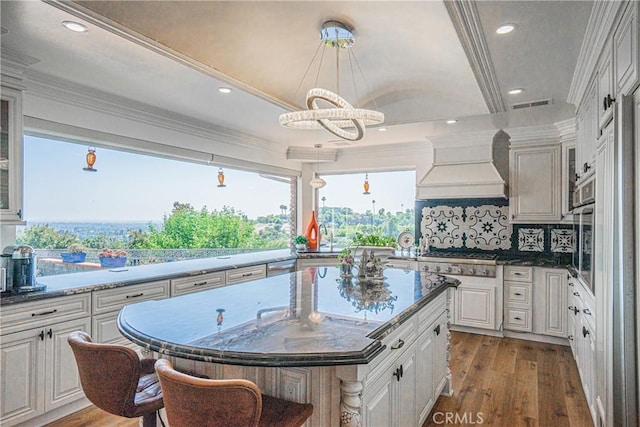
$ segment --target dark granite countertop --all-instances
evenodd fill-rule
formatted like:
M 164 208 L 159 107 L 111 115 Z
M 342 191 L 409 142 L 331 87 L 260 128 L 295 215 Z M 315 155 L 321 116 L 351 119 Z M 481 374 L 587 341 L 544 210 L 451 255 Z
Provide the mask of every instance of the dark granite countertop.
M 498 265 L 511 265 L 526 266 L 550 268 L 566 269 L 570 267 L 570 265 L 560 258 L 544 257 L 531 257 L 513 256 L 499 256 L 496 261 Z
M 37 284 L 46 286 L 45 291 L 18 294 L 2 295 L 0 302 L 1 306 L 81 293 L 132 285 L 154 281 L 178 278 L 243 267 L 292 259 L 297 256 L 287 249 L 278 250 L 264 251 L 219 257 L 163 263 L 129 267 L 99 270 L 91 272 L 67 274 L 38 277 Z
M 380 340 L 396 328 L 450 286 L 457 286 L 459 281 L 448 277 L 398 269 L 384 269 L 384 281 L 361 283 L 357 278 L 341 279 L 338 267 L 311 267 L 295 272 L 168 299 L 131 304 L 121 310 L 118 320 L 119 331 L 130 340 L 148 349 L 168 355 L 204 361 L 251 366 L 320 366 L 368 363 L 385 348 Z

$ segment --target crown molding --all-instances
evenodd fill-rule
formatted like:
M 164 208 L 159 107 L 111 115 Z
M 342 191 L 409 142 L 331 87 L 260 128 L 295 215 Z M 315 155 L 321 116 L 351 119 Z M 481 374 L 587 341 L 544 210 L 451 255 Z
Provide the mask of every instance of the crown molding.
M 123 38 L 140 46 L 202 73 L 218 79 L 226 84 L 230 85 L 286 110 L 295 110 L 296 107 L 248 85 L 243 82 L 221 72 L 212 67 L 197 61 L 152 39 L 134 31 L 127 27 L 105 17 L 91 10 L 72 1 L 48 0 L 41 0 L 44 2 L 63 11 L 81 19 L 104 30 Z
M 558 130 L 560 139 L 561 141 L 574 140 L 576 135 L 576 118 L 572 118 L 566 120 L 554 123 L 554 124 Z
M 449 147 L 453 146 L 457 147 L 476 146 L 480 144 L 491 144 L 495 135 L 500 131 L 496 129 L 484 130 L 460 133 L 444 134 L 439 136 L 427 137 L 427 140 L 431 142 L 434 147 L 446 146 Z
M 92 88 L 67 81 L 42 73 L 29 70 L 24 75 L 24 83 L 30 95 L 52 100 L 77 107 L 81 107 L 112 116 L 116 116 L 148 125 L 203 138 L 223 144 L 231 144 L 257 150 L 272 152 L 281 150 L 280 146 L 252 135 L 216 125 L 125 98 Z
M 26 69 L 40 61 L 39 59 L 26 55 L 6 47 L 0 47 L 0 72 L 2 79 L 2 83 L 10 85 L 17 89 L 23 90 L 24 88 L 21 82 Z
M 499 113 L 507 111 L 501 93 L 480 20 L 475 2 L 471 0 L 456 0 L 444 2 L 465 53 L 468 59 L 490 113 Z
M 558 144 L 560 141 L 560 132 L 554 123 L 549 125 L 545 125 L 507 129 L 503 130 L 509 135 L 510 147 L 519 147 L 523 146 L 530 147 L 543 145 Z
M 592 10 L 589 19 L 578 58 L 567 98 L 567 102 L 576 106 L 580 104 L 594 71 L 601 52 L 609 39 L 615 22 L 618 15 L 627 5 L 628 1 L 594 1 Z

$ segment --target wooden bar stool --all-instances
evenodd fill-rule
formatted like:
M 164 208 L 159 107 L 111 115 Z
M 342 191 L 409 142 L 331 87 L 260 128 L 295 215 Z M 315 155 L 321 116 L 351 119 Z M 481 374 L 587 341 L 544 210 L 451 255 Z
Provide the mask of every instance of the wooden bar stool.
M 199 378 L 176 371 L 168 360 L 161 359 L 156 362 L 155 367 L 162 387 L 167 417 L 171 427 L 190 427 L 195 426 L 204 427 L 223 426 L 300 427 L 312 414 L 314 407 L 310 404 L 303 404 L 263 395 L 257 385 L 250 381 L 241 379 L 227 380 L 215 380 Z
M 143 417 L 143 427 L 155 427 L 157 411 L 164 407 L 161 388 L 157 376 L 154 371 L 154 365 L 157 359 L 140 359 L 133 349 L 120 345 L 93 343 L 90 336 L 86 333 L 81 331 L 76 331 L 69 334 L 68 341 L 73 351 L 78 368 L 82 387 L 87 398 L 100 409 L 115 415 L 130 418 Z

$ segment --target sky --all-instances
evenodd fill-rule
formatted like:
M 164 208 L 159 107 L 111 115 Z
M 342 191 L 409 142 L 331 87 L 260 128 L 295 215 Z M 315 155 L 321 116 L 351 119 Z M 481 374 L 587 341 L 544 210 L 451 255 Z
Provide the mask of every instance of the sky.
M 50 221 L 84 222 L 161 221 L 164 214 L 170 214 L 173 202 L 190 203 L 196 210 L 205 206 L 210 210 L 230 206 L 245 213 L 249 218 L 280 213 L 280 205 L 289 205 L 289 185 L 261 177 L 253 173 L 224 168 L 226 188 L 217 188 L 218 167 L 141 155 L 102 148 L 96 148 L 95 172 L 83 172 L 88 146 L 25 135 L 24 154 L 24 214 L 27 221 L 41 222 Z M 415 196 L 415 172 L 369 173 L 370 195 L 362 195 L 363 174 L 345 175 L 322 175 L 328 184 L 321 190 L 320 197 L 326 197 L 325 206 L 347 206 L 358 212 L 371 210 L 375 199 L 375 210 L 382 208 L 395 212 L 401 209 L 413 208 Z

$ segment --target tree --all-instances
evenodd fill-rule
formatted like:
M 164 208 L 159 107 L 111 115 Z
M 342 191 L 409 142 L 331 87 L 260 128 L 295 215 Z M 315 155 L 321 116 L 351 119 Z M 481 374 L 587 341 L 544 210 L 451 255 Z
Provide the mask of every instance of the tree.
M 171 214 L 163 216 L 163 230 L 157 230 L 150 225 L 149 246 L 156 248 L 224 248 L 251 247 L 261 240 L 254 230 L 255 223 L 240 211 L 236 212 L 234 208 L 224 206 L 221 211 L 214 210 L 210 212 L 205 205 L 200 211 L 196 211 L 190 204 L 182 204 L 175 201 Z
M 21 234 L 16 237 L 16 242 L 21 245 L 28 245 L 38 249 L 64 249 L 73 243 L 80 243 L 76 235 L 67 231 L 62 232 L 51 227 L 47 224 L 37 225 L 26 228 Z

